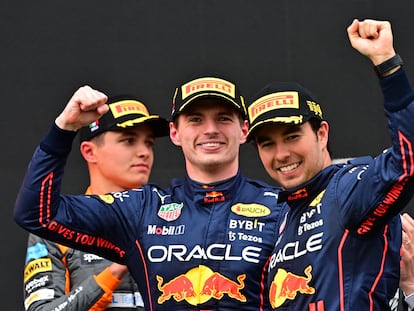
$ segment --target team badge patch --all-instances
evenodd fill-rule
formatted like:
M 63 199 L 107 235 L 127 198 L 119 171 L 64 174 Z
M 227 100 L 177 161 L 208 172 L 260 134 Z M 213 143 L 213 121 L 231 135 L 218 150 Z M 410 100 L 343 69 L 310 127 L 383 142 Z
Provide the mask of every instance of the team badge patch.
M 169 203 L 171 204 L 166 204 L 161 206 L 159 210 L 157 215 L 161 218 L 167 221 L 173 221 L 179 218 L 181 214 L 182 206 L 183 208 L 183 203 Z

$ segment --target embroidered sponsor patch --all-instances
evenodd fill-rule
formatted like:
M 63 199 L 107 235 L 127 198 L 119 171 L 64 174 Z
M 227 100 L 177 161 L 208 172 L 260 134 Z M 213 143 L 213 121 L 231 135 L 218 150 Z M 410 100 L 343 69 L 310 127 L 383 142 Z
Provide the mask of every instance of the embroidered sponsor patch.
M 266 216 L 270 214 L 270 209 L 267 207 L 263 205 L 257 204 L 249 204 L 237 203 L 231 207 L 231 211 L 236 214 L 239 215 L 247 217 L 262 217 Z
M 52 269 L 52 263 L 50 258 L 45 258 L 43 259 L 37 259 L 30 262 L 28 264 L 25 269 L 24 274 L 24 281 L 25 283 L 33 276 L 38 273 L 43 272 L 51 271 Z
M 172 221 L 177 219 L 180 217 L 182 208 L 183 207 L 183 203 L 169 203 L 171 204 L 166 204 L 161 206 L 159 210 L 157 215 L 161 218 L 167 221 Z
M 187 83 L 182 86 L 182 98 L 183 100 L 193 94 L 202 91 L 204 92 L 211 91 L 219 92 L 227 95 L 233 98 L 235 97 L 235 85 L 225 80 L 217 78 L 200 78 Z
M 33 292 L 30 296 L 26 298 L 24 302 L 25 307 L 26 311 L 28 308 L 33 302 L 41 300 L 50 300 L 54 298 L 54 290 L 52 289 L 40 289 L 37 291 Z
M 42 257 L 46 257 L 48 254 L 47 248 L 45 244 L 39 242 L 34 245 L 30 247 L 28 247 L 27 251 L 25 264 L 27 264 L 30 260 L 37 259 Z
M 39 288 L 43 288 L 51 285 L 52 283 L 52 276 L 50 275 L 43 275 L 43 276 L 36 278 L 34 278 L 27 283 L 25 284 L 25 288 L 26 296 L 30 295 L 33 292 L 39 289 Z

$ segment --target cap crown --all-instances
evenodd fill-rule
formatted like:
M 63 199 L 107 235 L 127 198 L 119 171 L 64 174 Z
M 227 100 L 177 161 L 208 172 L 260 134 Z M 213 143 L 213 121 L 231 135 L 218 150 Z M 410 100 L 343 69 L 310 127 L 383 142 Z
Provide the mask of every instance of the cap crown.
M 202 77 L 190 81 L 176 88 L 173 98 L 171 117 L 172 120 L 190 104 L 201 98 L 211 97 L 223 99 L 233 105 L 236 109 L 242 115 L 243 119 L 247 119 L 247 113 L 243 98 L 235 84 L 227 80 L 216 77 Z
M 309 90 L 294 82 L 272 82 L 259 91 L 252 102 L 248 107 L 248 113 L 250 125 L 249 138 L 258 127 L 270 122 L 276 123 L 301 124 L 312 118 L 323 120 L 323 116 L 321 107 Z
M 89 140 L 102 133 L 111 130 L 121 130 L 129 127 L 133 127 L 144 123 L 149 125 L 153 129 L 155 137 L 165 136 L 169 134 L 168 121 L 156 115 L 150 115 L 150 114 L 146 106 L 140 101 L 133 96 L 129 95 L 118 95 L 108 99 L 107 103 L 110 110 L 99 119 L 80 129 L 80 140 L 83 141 Z

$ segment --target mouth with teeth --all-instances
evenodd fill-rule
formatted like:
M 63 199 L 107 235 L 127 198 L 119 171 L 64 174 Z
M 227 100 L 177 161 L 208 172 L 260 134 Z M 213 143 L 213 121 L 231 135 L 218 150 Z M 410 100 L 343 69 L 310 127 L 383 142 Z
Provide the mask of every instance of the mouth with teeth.
M 207 147 L 216 147 L 221 145 L 220 143 L 216 142 L 209 142 L 207 143 L 203 143 L 199 144 L 200 146 Z
M 299 162 L 298 162 L 285 166 L 278 168 L 278 170 L 284 173 L 289 172 L 297 168 L 301 163 Z

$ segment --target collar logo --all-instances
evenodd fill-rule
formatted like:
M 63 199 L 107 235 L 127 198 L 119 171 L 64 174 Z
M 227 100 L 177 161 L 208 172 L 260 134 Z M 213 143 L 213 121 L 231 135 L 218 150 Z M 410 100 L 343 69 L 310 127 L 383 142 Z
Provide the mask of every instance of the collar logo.
M 173 221 L 179 218 L 181 214 L 181 211 L 183 207 L 183 203 L 179 203 L 175 203 L 165 204 L 161 206 L 157 214 L 160 218 L 165 220 L 168 221 Z
M 206 192 L 204 199 L 204 203 L 212 203 L 223 202 L 225 201 L 225 197 L 223 193 L 219 191 L 213 191 L 209 192 Z
M 288 201 L 296 200 L 308 197 L 309 195 L 306 188 L 302 188 L 292 193 L 288 196 Z

